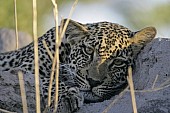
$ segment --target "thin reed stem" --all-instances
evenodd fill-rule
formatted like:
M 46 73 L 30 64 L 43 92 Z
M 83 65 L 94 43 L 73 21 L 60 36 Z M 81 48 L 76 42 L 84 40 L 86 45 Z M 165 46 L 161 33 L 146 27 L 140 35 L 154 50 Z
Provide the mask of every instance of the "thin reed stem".
M 56 31 L 56 46 L 55 47 L 56 51 L 53 59 L 52 70 L 55 70 L 55 68 L 57 64 L 59 61 L 57 62 L 58 53 L 59 53 L 57 50 L 59 45 L 58 42 L 58 10 L 57 5 L 55 1 L 56 0 L 51 0 L 54 6 L 54 13 L 55 17 Z M 51 102 L 51 93 L 52 85 L 54 77 L 54 71 L 52 71 L 50 75 L 50 82 L 48 92 L 48 106 L 50 106 Z M 58 76 L 56 73 L 56 78 L 58 78 Z M 58 82 L 57 80 L 56 82 Z
M 18 28 L 17 15 L 17 9 L 16 0 L 14 0 L 14 10 L 15 18 L 14 16 L 15 22 L 15 29 L 16 43 L 16 51 L 19 47 L 19 43 L 18 32 Z
M 20 70 L 18 73 L 18 76 L 20 85 L 20 89 L 22 102 L 23 108 L 23 113 L 28 113 L 27 102 L 26 98 L 25 87 L 24 83 L 23 74 Z
M 154 88 L 159 75 L 157 75 L 153 83 L 152 88 L 153 90 Z
M 5 110 L 0 108 L 0 112 L 7 113 L 16 113 L 18 112 L 13 112 Z
M 23 75 L 21 71 L 19 71 L 18 74 L 19 81 L 20 87 L 21 96 L 23 108 L 23 113 L 28 113 L 27 102 L 26 98 L 25 87 L 23 77 Z M 14 9 L 15 19 L 14 17 L 15 21 L 15 30 L 16 44 L 16 50 L 18 50 L 19 46 L 18 30 L 17 13 L 17 9 L 16 0 L 14 0 Z
M 51 94 L 52 84 L 54 77 L 54 73 L 53 69 L 54 71 L 56 67 L 55 76 L 56 78 L 55 83 L 56 81 L 55 86 L 56 84 L 55 89 L 56 89 L 55 92 L 55 99 L 54 103 L 55 107 L 54 112 L 58 111 L 57 110 L 58 104 L 58 85 L 59 87 L 58 83 L 59 79 L 58 81 L 59 73 L 59 48 L 61 41 L 63 37 L 68 24 L 70 19 L 69 18 L 71 17 L 75 7 L 78 1 L 79 0 L 75 0 L 74 4 L 73 5 L 68 18 L 65 24 L 63 30 L 61 27 L 60 30 L 60 34 L 59 36 L 58 23 L 58 7 L 56 2 L 54 1 L 56 0 L 51 0 L 54 7 L 54 15 L 55 19 L 56 33 L 56 46 L 55 50 L 56 48 L 55 54 L 53 60 L 52 71 L 50 75 L 50 82 L 48 92 L 48 107 L 50 106 L 51 102 Z
M 59 80 L 58 81 L 59 75 L 59 45 L 60 45 L 59 41 L 59 37 L 58 22 L 58 7 L 56 2 L 54 1 L 56 0 L 51 0 L 54 6 L 54 14 L 55 20 L 56 32 L 55 30 L 56 34 L 56 42 L 55 51 L 55 55 L 53 61 L 54 66 L 55 64 L 54 68 L 51 69 L 54 70 L 56 66 L 55 76 L 56 80 L 54 81 L 56 82 L 55 85 L 55 99 L 54 103 L 55 109 L 54 107 L 54 112 L 57 111 L 58 103 L 58 88 L 59 84 L 58 86 Z M 52 72 L 54 73 L 53 70 Z
M 160 87 L 163 87 L 167 84 L 170 83 L 170 77 L 166 79 L 166 81 L 161 84 Z M 169 85 L 170 85 L 170 84 L 169 84 Z
M 133 113 L 137 113 L 136 99 L 135 97 L 134 88 L 132 76 L 132 68 L 130 65 L 128 69 L 128 74 L 127 78 L 130 89 L 131 97 L 132 101 Z
M 116 102 L 125 94 L 127 89 L 130 87 L 128 85 L 118 96 L 118 97 L 113 100 L 107 107 L 108 108 L 104 108 L 106 109 L 101 113 L 107 113 Z
M 42 41 L 44 46 L 47 51 L 48 55 L 49 55 L 51 60 L 53 60 L 53 56 L 47 45 L 48 44 L 44 41 L 46 40 L 44 40 Z
M 157 91 L 162 90 L 166 88 L 170 87 L 170 84 L 166 85 L 160 87 L 158 87 L 151 89 L 153 88 L 146 90 L 134 90 L 135 93 L 144 93 Z M 129 91 L 128 89 L 127 91 Z
M 77 6 L 78 0 L 75 0 L 75 1 L 70 11 L 69 15 L 65 24 L 61 33 L 60 37 L 62 38 L 64 35 L 69 22 L 72 15 L 74 11 L 76 4 Z
M 34 54 L 35 68 L 35 82 L 36 96 L 36 113 L 40 113 L 41 112 L 40 109 L 40 95 L 39 80 L 39 69 L 38 54 L 38 45 L 37 30 L 37 6 L 36 2 L 38 1 L 34 0 L 33 1 L 33 30 L 34 44 Z

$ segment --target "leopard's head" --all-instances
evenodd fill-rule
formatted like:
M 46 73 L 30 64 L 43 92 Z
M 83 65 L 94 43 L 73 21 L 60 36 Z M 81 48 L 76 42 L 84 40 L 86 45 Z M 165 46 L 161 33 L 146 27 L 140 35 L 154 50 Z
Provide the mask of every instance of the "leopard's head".
M 92 102 L 102 101 L 102 100 L 110 98 L 112 96 L 124 86 L 127 82 L 126 78 L 127 74 L 128 66 L 131 65 L 133 60 L 145 45 L 151 41 L 155 37 L 156 33 L 156 29 L 153 27 L 148 27 L 143 29 L 136 32 L 133 32 L 127 28 L 118 24 L 106 22 L 102 22 L 90 24 L 83 24 L 70 20 L 65 34 L 65 38 L 70 45 L 71 49 L 69 57 L 70 62 L 69 63 L 77 72 L 76 80 L 83 94 L 84 94 L 85 100 Z

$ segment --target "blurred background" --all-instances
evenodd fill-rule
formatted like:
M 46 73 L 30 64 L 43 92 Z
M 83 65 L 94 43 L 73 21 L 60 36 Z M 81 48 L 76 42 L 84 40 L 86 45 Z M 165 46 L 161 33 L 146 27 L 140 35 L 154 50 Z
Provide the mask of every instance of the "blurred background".
M 72 17 L 73 20 L 83 23 L 92 23 L 102 21 L 107 21 L 115 23 L 118 23 L 126 27 L 127 27 L 133 31 L 136 31 L 147 26 L 153 26 L 157 28 L 158 32 L 157 37 L 170 37 L 170 0 L 115 0 L 79 0 L 78 4 L 76 7 Z M 53 14 L 53 7 L 51 1 L 52 0 L 37 0 L 38 10 L 38 35 L 40 36 L 43 34 L 52 27 L 55 26 Z M 17 0 L 18 25 L 19 32 L 20 31 L 29 32 L 32 36 L 32 0 Z M 0 28 L 15 28 L 14 13 L 14 0 L 0 0 Z M 60 17 L 67 18 L 72 5 L 74 1 L 75 0 L 58 0 L 58 5 L 59 13 Z

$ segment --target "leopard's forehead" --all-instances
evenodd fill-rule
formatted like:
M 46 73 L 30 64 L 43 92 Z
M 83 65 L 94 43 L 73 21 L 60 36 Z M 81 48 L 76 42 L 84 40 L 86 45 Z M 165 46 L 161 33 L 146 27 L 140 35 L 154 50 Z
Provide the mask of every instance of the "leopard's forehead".
M 90 33 L 93 33 L 93 35 L 97 33 L 97 34 L 101 33 L 105 31 L 105 32 L 107 35 L 109 31 L 110 33 L 113 32 L 118 33 L 122 32 L 127 33 L 131 32 L 129 29 L 123 26 L 116 23 L 104 22 L 97 22 L 99 23 L 85 24 L 85 25 L 88 30 L 92 32 Z
M 87 24 L 86 23 L 87 28 L 91 35 L 92 35 L 90 39 L 87 39 L 88 46 L 89 45 L 95 46 L 97 45 L 100 56 L 104 56 L 105 58 L 109 58 L 114 52 L 115 54 L 117 50 L 122 50 L 128 48 L 130 44 L 129 39 L 132 32 L 127 28 L 121 25 L 113 23 L 105 22 L 99 22 L 101 23 Z

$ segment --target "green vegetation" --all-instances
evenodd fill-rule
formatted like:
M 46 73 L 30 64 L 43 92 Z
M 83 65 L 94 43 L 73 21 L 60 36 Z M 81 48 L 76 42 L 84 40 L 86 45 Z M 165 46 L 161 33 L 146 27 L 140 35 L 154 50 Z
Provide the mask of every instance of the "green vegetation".
M 18 25 L 18 29 L 22 31 L 29 32 L 31 35 L 32 33 L 32 0 L 16 0 L 17 2 L 17 7 Z M 0 28 L 3 27 L 11 28 L 15 29 L 14 12 L 14 0 L 0 0 L 0 16 L 1 14 L 0 21 Z M 39 33 L 41 30 L 42 19 L 45 15 L 50 13 L 52 9 L 52 5 L 50 0 L 37 0 L 38 14 L 38 29 Z
M 144 7 L 143 7 L 142 11 L 141 9 L 139 10 L 135 10 L 132 8 L 129 9 L 123 12 L 125 17 L 129 17 L 125 19 L 127 20 L 126 21 L 131 24 L 134 28 L 140 28 L 144 26 L 144 25 L 148 26 L 146 25 L 155 25 L 160 27 L 168 25 L 170 25 L 170 17 L 169 19 L 170 12 L 169 14 L 170 8 L 170 4 L 160 4 L 162 5 L 157 5 L 157 6 L 151 9 L 148 9 Z
M 150 18 L 153 18 L 155 23 L 159 24 L 160 26 L 169 24 L 170 22 L 170 17 L 169 19 L 170 13 L 170 4 L 166 3 L 168 4 L 161 5 L 154 8 L 154 9 L 150 11 L 150 14 L 153 16 Z M 151 22 L 153 22 L 153 20 L 148 20 Z
M 139 5 L 140 8 L 135 8 L 136 4 L 132 4 L 131 3 L 130 8 L 128 4 L 125 4 L 121 7 L 117 7 L 119 13 L 120 12 L 126 19 L 125 21 L 131 25 L 135 28 L 140 28 L 146 25 L 152 25 L 152 24 L 160 27 L 168 25 L 170 25 L 169 10 L 170 12 L 170 4 L 166 3 L 167 4 L 160 4 L 153 8 L 145 7 L 144 6 L 142 7 Z M 32 0 L 17 0 L 17 4 L 18 22 L 18 28 L 20 31 L 24 31 L 29 33 L 32 34 Z M 14 12 L 14 0 L 0 0 L 0 16 L 1 14 L 0 21 L 0 28 L 3 27 L 11 28 L 15 29 Z M 44 23 L 43 24 L 44 17 L 52 13 L 53 7 L 51 1 L 52 0 L 37 0 L 38 12 L 38 33 L 39 35 L 42 34 L 42 30 Z M 101 1 L 103 0 L 79 0 L 79 2 L 82 2 L 88 5 L 88 4 Z M 59 9 L 62 4 L 64 4 L 67 2 L 74 2 L 71 0 L 57 0 Z M 139 4 L 138 1 L 137 4 Z

